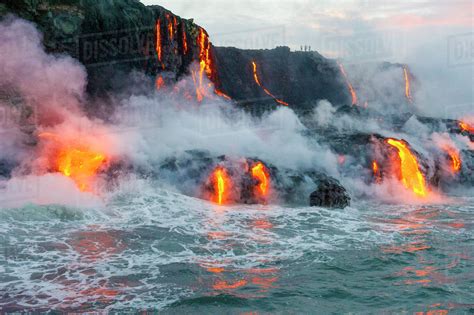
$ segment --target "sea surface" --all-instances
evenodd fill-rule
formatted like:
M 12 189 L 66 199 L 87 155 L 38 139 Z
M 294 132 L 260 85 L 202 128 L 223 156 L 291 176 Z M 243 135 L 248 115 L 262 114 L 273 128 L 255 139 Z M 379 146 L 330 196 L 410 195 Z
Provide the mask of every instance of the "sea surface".
M 0 210 L 0 312 L 26 311 L 151 313 L 194 314 L 245 314 L 290 313 L 337 314 L 341 313 L 474 314 L 474 198 L 453 198 L 445 205 L 410 206 L 357 201 L 344 210 L 267 205 L 251 206 L 217 206 L 204 201 L 157 188 L 141 192 L 115 194 L 103 207 L 91 208 L 28 205 L 20 208 Z

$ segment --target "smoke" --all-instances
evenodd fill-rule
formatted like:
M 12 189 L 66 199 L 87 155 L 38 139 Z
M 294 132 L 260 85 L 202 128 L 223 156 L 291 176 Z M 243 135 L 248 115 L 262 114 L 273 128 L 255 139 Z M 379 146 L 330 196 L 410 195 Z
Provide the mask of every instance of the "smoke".
M 0 134 L 0 161 L 14 159 L 17 164 L 11 178 L 0 182 L 0 198 L 3 205 L 15 205 L 19 202 L 77 204 L 93 207 L 101 203 L 113 187 L 109 182 L 111 178 L 116 182 L 115 187 L 127 187 L 126 182 L 135 182 L 126 171 L 144 171 L 169 189 L 193 191 L 178 177 L 166 182 L 160 180 L 160 168 L 168 159 L 184 157 L 191 149 L 206 152 L 212 157 L 226 156 L 234 165 L 246 158 L 259 159 L 280 169 L 316 170 L 339 179 L 356 196 L 372 195 L 384 200 L 393 201 L 394 192 L 405 201 L 411 199 L 398 181 L 388 180 L 377 187 L 366 180 L 370 175 L 370 167 L 365 160 L 370 152 L 353 151 L 354 155 L 340 156 L 332 151 L 320 135 L 307 136 L 308 130 L 292 110 L 284 106 L 260 116 L 241 110 L 232 102 L 207 92 L 202 102 L 192 99 L 195 91 L 192 78 L 184 78 L 173 86 L 165 86 L 154 94 L 113 97 L 114 113 L 105 121 L 85 114 L 84 108 L 93 108 L 98 104 L 90 103 L 85 93 L 87 71 L 71 57 L 47 55 L 41 44 L 41 36 L 31 23 L 10 18 L 0 24 L 0 54 L 11 57 L 0 59 L 0 69 L 5 75 L 0 78 L 0 86 L 10 95 L 18 95 L 21 106 L 2 101 L 1 108 L 17 113 L 19 118 Z M 430 156 L 434 148 L 425 144 L 432 131 L 413 117 L 396 133 L 378 116 L 354 115 L 350 112 L 339 112 L 328 101 L 322 100 L 316 106 L 311 118 L 318 127 L 330 133 L 353 134 L 378 134 L 407 140 L 424 157 Z M 394 89 L 387 82 L 395 80 L 403 86 L 403 77 L 399 67 L 375 74 L 372 81 L 363 83 L 362 97 L 378 99 L 370 104 L 383 113 L 388 103 L 397 103 L 404 99 L 403 88 L 400 93 L 389 94 Z M 104 158 L 105 167 L 101 169 L 92 166 L 91 170 L 99 173 L 92 182 L 61 168 L 62 160 L 70 158 L 70 153 Z M 434 159 L 427 159 L 428 175 L 434 167 Z M 466 146 L 464 136 L 455 141 L 458 147 Z M 370 95 L 381 88 L 381 95 Z M 211 82 L 205 81 L 202 86 L 208 86 Z M 438 143 L 435 135 L 431 142 Z

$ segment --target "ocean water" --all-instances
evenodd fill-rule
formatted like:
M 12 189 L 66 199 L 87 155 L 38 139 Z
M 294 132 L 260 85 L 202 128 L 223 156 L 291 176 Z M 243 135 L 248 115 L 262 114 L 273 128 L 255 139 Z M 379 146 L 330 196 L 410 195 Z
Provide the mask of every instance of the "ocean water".
M 201 200 L 157 188 L 139 192 L 116 193 L 103 207 L 87 208 L 30 205 L 19 208 L 0 210 L 0 312 L 27 311 L 90 312 L 135 312 L 194 314 L 340 313 L 470 314 L 474 312 L 474 241 L 473 224 L 474 198 L 454 198 L 446 205 L 411 206 L 357 201 L 344 210 L 303 207 L 289 207 L 269 205 L 220 207 Z

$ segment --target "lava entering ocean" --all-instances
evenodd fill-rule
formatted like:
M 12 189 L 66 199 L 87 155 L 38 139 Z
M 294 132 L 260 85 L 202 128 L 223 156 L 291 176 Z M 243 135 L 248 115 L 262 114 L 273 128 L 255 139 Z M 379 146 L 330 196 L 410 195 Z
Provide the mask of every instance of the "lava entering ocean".
M 289 106 L 289 104 L 277 98 L 267 89 L 262 85 L 259 79 L 257 71 L 257 65 L 255 61 L 252 61 L 254 79 L 258 86 L 260 86 L 266 94 L 270 96 L 272 98 L 278 103 L 285 106 Z
M 417 196 L 422 197 L 426 197 L 428 194 L 428 190 L 426 184 L 425 179 L 419 168 L 418 162 L 416 158 L 410 150 L 406 144 L 406 143 L 400 140 L 392 139 L 387 139 L 386 142 L 390 145 L 394 147 L 398 150 L 399 161 L 399 165 L 400 177 L 405 187 L 413 191 Z
M 356 105 L 358 101 L 357 95 L 355 90 L 352 85 L 345 70 L 344 66 L 340 63 L 338 62 L 339 67 L 342 75 L 343 75 L 344 78 L 349 91 L 351 95 L 352 101 L 352 105 Z
M 251 169 L 251 173 L 253 178 L 257 179 L 259 183 L 258 184 L 255 188 L 254 192 L 256 196 L 263 198 L 267 197 L 269 193 L 270 176 L 268 171 L 262 162 L 257 162 Z
M 81 191 L 90 191 L 92 187 L 93 182 L 99 171 L 107 162 L 107 157 L 105 153 L 93 149 L 85 143 L 63 138 L 55 134 L 45 132 L 38 135 L 41 140 L 51 140 L 46 143 L 47 147 L 45 151 L 50 169 L 54 171 L 59 172 L 65 176 L 71 178 L 76 184 Z
M 230 192 L 232 188 L 232 183 L 231 179 L 227 173 L 227 171 L 222 167 L 217 167 L 213 172 L 211 176 L 211 181 L 213 184 L 214 197 L 213 195 L 212 201 L 220 205 L 226 204 L 230 201 L 229 198 Z

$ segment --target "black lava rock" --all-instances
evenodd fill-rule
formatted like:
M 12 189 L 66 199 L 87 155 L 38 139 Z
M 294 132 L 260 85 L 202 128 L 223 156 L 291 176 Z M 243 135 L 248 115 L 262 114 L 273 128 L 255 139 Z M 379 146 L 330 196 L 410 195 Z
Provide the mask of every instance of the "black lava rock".
M 314 206 L 332 208 L 340 208 L 342 209 L 349 205 L 351 199 L 348 194 L 345 188 L 339 184 L 340 183 L 335 180 L 330 179 L 319 184 L 318 188 L 310 195 L 310 206 Z

